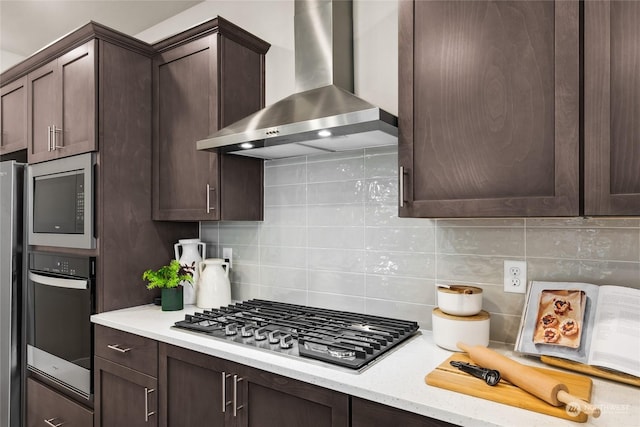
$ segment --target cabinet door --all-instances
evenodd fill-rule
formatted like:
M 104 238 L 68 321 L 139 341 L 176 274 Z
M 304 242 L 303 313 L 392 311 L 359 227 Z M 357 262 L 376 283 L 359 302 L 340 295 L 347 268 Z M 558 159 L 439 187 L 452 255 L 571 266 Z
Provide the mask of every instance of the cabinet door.
M 29 145 L 28 158 L 29 164 L 96 150 L 96 70 L 95 41 L 91 41 L 72 50 L 28 75 L 28 139 Z
M 159 353 L 160 369 L 159 385 L 160 389 L 160 406 L 161 410 L 160 423 L 162 427 L 201 427 L 206 419 L 206 426 L 223 426 L 231 416 L 229 402 L 232 396 L 224 388 L 229 381 L 230 372 L 225 372 L 223 366 L 224 362 L 216 358 L 181 348 L 160 343 Z
M 27 148 L 27 77 L 25 76 L 5 86 L 0 89 L 0 155 L 1 155 Z
M 77 48 L 58 58 L 57 63 L 57 70 L 60 76 L 60 89 L 61 110 L 60 117 L 61 121 L 56 124 L 60 128 L 55 131 L 56 151 L 57 157 L 63 157 L 97 150 L 96 137 L 96 68 L 95 41 L 91 41 Z
M 28 74 L 28 113 L 27 117 L 28 123 L 28 163 L 36 163 L 54 158 L 52 151 L 52 136 L 51 127 L 61 122 L 60 116 L 59 99 L 60 94 L 58 90 L 59 86 L 57 68 L 56 70 L 57 61 L 55 60 Z
M 414 427 L 446 427 L 455 425 L 442 421 L 433 419 L 384 405 L 353 397 L 352 400 L 352 427 L 386 427 L 391 426 Z
M 579 209 L 579 10 L 577 1 L 481 1 L 418 1 L 400 2 L 399 65 L 399 160 L 401 178 L 400 216 L 429 217 L 540 216 L 559 216 L 578 215 Z
M 93 412 L 46 386 L 28 377 L 27 382 L 26 407 L 26 427 L 38 427 L 56 425 L 68 427 L 91 427 L 93 424 Z
M 585 182 L 585 215 L 640 215 L 640 2 L 630 1 L 585 1 L 584 46 L 584 104 Z
M 241 367 L 236 379 L 240 392 L 234 404 L 240 408 L 237 412 L 238 426 L 245 427 L 349 427 L 349 396 L 341 393 L 285 377 L 248 367 Z M 233 387 L 233 380 L 230 385 Z
M 162 53 L 154 60 L 154 85 L 153 216 L 155 220 L 219 220 L 218 191 L 218 154 L 197 151 L 196 142 L 218 129 L 218 68 L 216 35 L 210 35 Z
M 96 403 L 95 422 L 96 427 L 134 427 L 141 426 L 152 427 L 158 425 L 157 384 L 157 379 L 101 358 L 95 357 L 94 369 L 95 373 L 95 399 Z

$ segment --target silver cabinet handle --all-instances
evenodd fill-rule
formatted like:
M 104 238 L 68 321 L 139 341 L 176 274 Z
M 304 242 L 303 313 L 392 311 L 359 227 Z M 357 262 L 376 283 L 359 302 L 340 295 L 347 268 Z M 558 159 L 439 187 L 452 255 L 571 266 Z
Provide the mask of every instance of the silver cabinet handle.
M 400 207 L 404 207 L 405 198 L 404 195 L 405 190 L 404 185 L 404 181 L 405 169 L 402 165 L 399 168 L 399 205 Z
M 237 405 L 237 386 L 239 382 L 243 380 L 243 378 L 239 378 L 238 375 L 234 375 L 233 378 L 234 382 L 233 383 L 233 416 L 235 417 L 237 416 L 237 412 L 238 410 L 243 408 L 243 405 Z
M 52 152 L 52 133 L 51 126 L 48 126 L 47 129 L 48 148 L 49 153 L 51 150 Z
M 60 145 L 60 147 L 57 143 L 57 134 L 58 132 L 62 133 L 62 129 L 58 128 L 54 125 L 51 128 L 53 137 L 52 142 L 52 150 L 55 150 L 64 148 L 64 146 Z
M 54 420 L 58 420 L 57 419 L 55 416 L 54 418 L 46 419 L 43 420 L 45 423 L 46 424 L 51 427 L 59 427 L 64 425 L 65 424 L 64 422 L 54 423 Z
M 125 353 L 129 352 L 132 348 L 122 348 L 121 349 L 120 344 L 114 344 L 112 345 L 107 345 L 108 348 L 116 351 L 121 353 Z
M 224 414 L 226 411 L 226 406 L 227 406 L 233 402 L 231 401 L 227 401 L 226 398 L 226 379 L 232 376 L 230 375 L 232 374 L 227 374 L 224 370 L 221 374 L 222 392 L 222 397 L 221 401 L 222 411 Z
M 145 387 L 144 390 L 145 394 L 144 398 L 145 406 L 144 410 L 145 416 L 145 422 L 149 422 L 149 417 L 155 414 L 155 411 L 153 411 L 149 412 L 149 406 L 148 397 L 150 393 L 155 392 L 155 389 L 149 389 Z
M 208 214 L 213 210 L 215 210 L 215 207 L 211 207 L 210 200 L 210 193 L 213 191 L 215 191 L 215 188 L 210 186 L 208 183 L 206 186 L 206 213 Z

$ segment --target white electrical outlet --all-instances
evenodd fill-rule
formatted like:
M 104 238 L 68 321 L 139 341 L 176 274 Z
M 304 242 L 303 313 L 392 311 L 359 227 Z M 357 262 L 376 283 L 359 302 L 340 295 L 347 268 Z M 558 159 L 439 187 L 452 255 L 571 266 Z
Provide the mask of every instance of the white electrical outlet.
M 504 260 L 504 292 L 517 293 L 526 293 L 527 281 L 527 265 L 526 261 L 518 261 Z
M 223 248 L 222 252 L 222 257 L 225 261 L 229 263 L 229 268 L 233 268 L 233 261 L 232 263 L 233 257 L 232 248 Z

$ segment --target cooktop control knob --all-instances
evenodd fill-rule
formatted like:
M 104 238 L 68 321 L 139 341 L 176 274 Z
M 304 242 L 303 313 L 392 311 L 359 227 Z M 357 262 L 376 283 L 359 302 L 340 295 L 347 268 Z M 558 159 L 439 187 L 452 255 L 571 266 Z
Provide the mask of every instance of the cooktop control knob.
M 233 336 L 237 334 L 237 324 L 235 323 L 232 323 L 225 325 L 225 335 L 228 336 Z
M 244 325 L 246 326 L 242 326 L 241 329 L 240 333 L 242 337 L 247 338 L 252 337 L 254 333 L 254 329 L 252 326 Z
M 267 329 L 266 327 L 260 327 L 254 331 L 254 339 L 257 341 L 261 341 L 266 339 L 267 337 L 266 333 Z
M 289 334 L 285 334 L 280 337 L 280 341 L 279 342 L 280 348 L 284 349 L 288 349 L 292 347 L 293 345 L 293 337 Z
M 274 344 L 278 344 L 280 340 L 279 335 L 280 337 L 281 333 L 279 330 L 275 330 L 268 333 L 269 343 Z

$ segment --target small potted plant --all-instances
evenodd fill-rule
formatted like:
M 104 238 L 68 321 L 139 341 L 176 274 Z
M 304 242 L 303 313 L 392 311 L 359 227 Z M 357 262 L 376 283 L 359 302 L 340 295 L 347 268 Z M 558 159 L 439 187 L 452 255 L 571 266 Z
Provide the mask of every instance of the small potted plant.
M 173 311 L 183 309 L 183 289 L 180 283 L 184 281 L 193 284 L 193 273 L 189 267 L 184 267 L 176 260 L 172 260 L 169 264 L 161 267 L 157 270 L 147 270 L 142 274 L 142 279 L 148 281 L 147 289 L 153 289 L 157 288 L 161 289 L 162 311 Z

